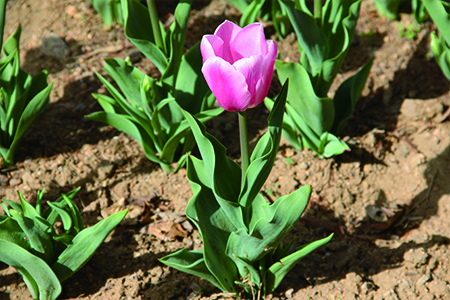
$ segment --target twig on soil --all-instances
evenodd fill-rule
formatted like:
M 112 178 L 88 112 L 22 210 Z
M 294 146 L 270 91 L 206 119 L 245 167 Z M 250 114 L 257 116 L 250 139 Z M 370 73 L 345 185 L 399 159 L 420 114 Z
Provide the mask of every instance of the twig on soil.
M 441 123 L 447 119 L 450 115 L 450 108 L 448 108 L 444 114 L 439 117 L 436 117 L 434 120 L 435 123 Z

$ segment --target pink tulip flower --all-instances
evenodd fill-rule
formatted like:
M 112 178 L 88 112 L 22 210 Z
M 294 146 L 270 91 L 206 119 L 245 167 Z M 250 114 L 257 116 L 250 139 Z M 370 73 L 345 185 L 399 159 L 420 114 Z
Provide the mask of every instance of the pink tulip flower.
M 219 104 L 227 111 L 244 111 L 248 108 L 254 107 L 261 103 L 267 95 L 272 78 L 274 65 L 277 54 L 277 48 L 275 43 L 271 40 L 266 41 L 264 34 L 263 25 L 259 23 L 254 23 L 242 28 L 227 20 L 218 27 L 213 35 L 206 35 L 202 38 L 201 45 L 201 51 L 203 58 L 203 63 L 202 71 L 207 82 L 211 90 L 216 97 Z

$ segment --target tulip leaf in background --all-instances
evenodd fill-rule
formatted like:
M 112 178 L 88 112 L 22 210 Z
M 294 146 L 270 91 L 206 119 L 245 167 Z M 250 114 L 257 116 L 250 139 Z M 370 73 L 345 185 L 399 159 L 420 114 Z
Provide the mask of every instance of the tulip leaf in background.
M 19 53 L 20 45 L 21 25 L 10 35 L 3 45 L 0 41 L 3 56 L 0 60 L 0 165 L 10 166 L 14 164 L 14 156 L 29 127 L 30 127 L 36 117 L 42 113 L 48 105 L 50 92 L 53 84 L 47 85 L 47 71 L 42 71 L 32 77 L 20 68 L 20 57 Z M 0 40 L 3 41 L 5 18 L 5 14 L 6 0 L 0 0 Z
M 99 13 L 103 21 L 104 25 L 111 26 L 115 20 L 116 20 L 119 25 L 123 25 L 124 21 L 123 16 L 121 4 L 120 0 L 91 0 L 92 5 L 95 10 Z
M 450 80 L 450 4 L 444 1 L 438 0 L 422 0 L 423 3 L 428 13 L 435 24 L 439 32 L 439 38 L 434 31 L 431 35 L 431 49 L 434 56 L 443 73 L 448 80 Z
M 404 0 L 374 0 L 375 4 L 380 15 L 384 16 L 392 20 L 396 20 L 398 16 L 398 12 L 399 8 L 403 1 Z
M 279 0 L 225 0 L 233 5 L 242 12 L 239 26 L 244 27 L 255 22 L 257 18 L 272 22 L 273 25 L 280 38 L 281 39 L 285 37 L 292 32 L 292 26 L 285 10 L 282 6 L 280 6 Z
M 268 204 L 259 192 L 269 175 L 274 163 L 280 140 L 288 84 L 286 83 L 276 100 L 268 119 L 270 129 L 258 142 L 252 155 L 243 181 L 241 181 L 241 168 L 232 160 L 226 156 L 226 148 L 217 141 L 214 137 L 207 133 L 203 124 L 190 114 L 185 113 L 193 132 L 203 161 L 189 155 L 187 159 L 187 175 L 191 185 L 193 196 L 186 207 L 186 214 L 195 224 L 203 241 L 203 251 L 188 251 L 184 249 L 162 258 L 161 262 L 178 270 L 204 278 L 225 292 L 243 292 L 246 296 L 272 293 L 286 274 L 302 257 L 329 241 L 330 236 L 299 248 L 293 254 L 289 253 L 292 243 L 286 249 L 281 246 L 282 241 L 302 214 L 309 200 L 311 190 L 309 186 L 303 187 L 291 194 L 282 197 L 272 204 Z
M 161 73 L 161 79 L 157 80 L 146 75 L 132 65 L 129 60 L 111 59 L 105 59 L 105 70 L 118 85 L 118 90 L 102 76 L 97 75 L 113 97 L 93 93 L 94 97 L 100 104 L 105 111 L 92 113 L 86 118 L 108 124 L 132 136 L 142 147 L 147 158 L 161 166 L 167 173 L 172 170 L 170 165 L 177 157 L 178 161 L 177 170 L 184 165 L 187 152 L 191 151 L 194 146 L 194 140 L 188 124 L 183 115 L 182 110 L 186 110 L 204 122 L 223 112 L 222 108 L 213 109 L 215 98 L 211 93 L 201 73 L 202 59 L 198 43 L 183 55 L 185 37 L 190 8 L 192 0 L 181 0 L 175 11 L 175 20 L 166 33 L 158 19 L 156 25 L 150 14 L 156 14 L 135 0 L 122 0 L 125 34 L 155 65 Z M 149 7 L 155 9 L 153 0 L 148 0 Z
M 61 283 L 72 275 L 87 263 L 100 245 L 117 225 L 122 221 L 128 210 L 118 212 L 101 221 L 92 227 L 85 228 L 79 211 L 72 200 L 81 188 L 77 188 L 53 202 L 47 202 L 49 207 L 41 213 L 43 191 L 37 193 L 36 208 L 29 204 L 19 191 L 20 204 L 9 200 L 3 200 L 2 205 L 7 215 L 0 215 L 0 261 L 14 267 L 23 278 L 32 295 L 33 299 L 46 300 L 55 300 L 61 292 Z M 63 224 L 64 233 L 57 233 L 54 223 L 60 218 Z
M 281 83 L 289 78 L 294 89 L 289 89 L 287 100 L 285 119 L 283 125 L 283 133 L 286 139 L 297 149 L 308 147 L 322 156 L 328 157 L 340 154 L 350 149 L 344 142 L 338 139 L 347 121 L 353 113 L 356 103 L 359 98 L 370 71 L 373 58 L 355 74 L 344 82 L 338 89 L 333 99 L 328 97 L 329 90 L 340 68 L 352 41 L 360 9 L 361 0 L 327 0 L 324 5 L 315 10 L 315 16 L 307 9 L 306 0 L 300 0 L 295 3 L 290 0 L 281 0 L 282 5 L 286 10 L 296 33 L 301 57 L 300 63 L 288 63 L 277 61 L 275 65 Z M 265 104 L 270 110 L 273 105 L 272 101 L 266 97 Z M 315 5 L 321 4 L 316 0 Z

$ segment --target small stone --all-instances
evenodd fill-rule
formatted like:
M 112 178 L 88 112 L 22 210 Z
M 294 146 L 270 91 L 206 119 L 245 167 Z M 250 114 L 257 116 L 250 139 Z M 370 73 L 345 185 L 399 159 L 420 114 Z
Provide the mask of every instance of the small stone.
M 300 162 L 298 165 L 298 168 L 301 170 L 307 170 L 309 167 L 308 163 L 304 162 Z
M 66 14 L 70 16 L 71 17 L 72 17 L 77 13 L 77 9 L 76 7 L 72 5 L 68 5 L 65 10 Z
M 294 289 L 293 288 L 289 288 L 291 289 L 288 289 L 285 293 L 286 298 L 291 299 L 293 297 L 293 293 Z
M 417 267 L 426 264 L 428 260 L 429 256 L 429 255 L 424 249 L 421 248 L 417 249 L 411 249 L 404 253 L 404 260 L 413 264 Z
M 3 186 L 7 184 L 8 180 L 7 176 L 3 174 L 0 174 L 0 186 Z
M 62 60 L 64 60 L 69 56 L 70 52 L 70 47 L 55 33 L 51 33 L 45 37 L 44 38 L 41 42 L 41 44 L 39 49 L 42 54 L 56 58 Z
M 409 155 L 410 151 L 409 152 L 409 147 L 405 145 L 400 145 L 398 148 L 398 152 L 401 156 L 405 158 Z
M 425 274 L 423 275 L 417 280 L 416 285 L 417 286 L 421 286 L 423 285 L 431 279 L 430 276 L 430 275 Z
M 83 212 L 94 212 L 98 210 L 99 208 L 99 203 L 96 201 L 91 202 L 89 205 L 88 205 L 83 208 Z
M 16 178 L 12 178 L 9 182 L 9 185 L 12 186 L 16 186 L 21 184 L 22 182 L 22 180 Z
M 401 282 L 401 286 L 408 288 L 409 288 L 411 287 L 409 281 L 407 279 L 403 278 Z
M 97 169 L 97 171 L 99 180 L 104 180 L 111 177 L 113 175 L 115 167 L 115 164 L 111 162 L 108 160 L 103 160 L 98 164 Z

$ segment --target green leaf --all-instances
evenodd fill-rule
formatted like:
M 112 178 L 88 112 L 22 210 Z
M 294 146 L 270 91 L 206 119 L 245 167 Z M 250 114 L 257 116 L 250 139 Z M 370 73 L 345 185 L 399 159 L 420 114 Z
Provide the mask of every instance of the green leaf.
M 186 209 L 186 216 L 192 220 L 198 229 L 203 241 L 204 260 L 208 269 L 215 278 L 220 288 L 224 291 L 235 292 L 233 283 L 237 275 L 237 270 L 231 259 L 226 254 L 226 247 L 228 238 L 231 232 L 236 230 L 235 221 L 230 218 L 230 209 L 218 202 L 223 200 L 215 196 L 211 186 L 210 178 L 205 163 L 188 155 L 187 162 L 187 176 L 192 188 L 193 196 L 188 203 Z
M 204 184 L 211 186 L 215 196 L 221 207 L 226 213 L 234 226 L 238 228 L 245 228 L 242 217 L 242 212 L 238 202 L 239 192 L 240 194 L 241 171 L 240 167 L 232 160 L 226 156 L 226 148 L 222 145 L 211 135 L 207 133 L 204 125 L 187 112 L 183 111 L 193 133 L 203 160 L 208 177 L 210 182 Z
M 260 259 L 278 246 L 302 214 L 308 203 L 311 192 L 311 186 L 304 186 L 293 193 L 282 197 L 277 200 L 271 205 L 265 202 L 264 198 L 259 195 L 253 202 L 252 217 L 248 233 L 242 228 L 231 233 L 227 246 L 227 254 L 231 257 L 239 257 L 250 262 L 254 262 Z
M 52 83 L 45 88 L 36 95 L 28 104 L 25 109 L 20 116 L 19 122 L 15 131 L 14 137 L 4 161 L 5 165 L 11 165 L 13 162 L 13 156 L 17 148 L 21 141 L 24 137 L 26 132 L 31 125 L 34 120 L 47 106 L 49 101 L 49 96 L 54 83 Z
M 0 215 L 0 240 L 5 240 L 13 243 L 27 250 L 31 250 L 31 246 L 27 236 L 21 228 L 17 222 L 10 217 Z M 5 217 L 4 219 L 1 217 Z
M 174 97 L 181 108 L 194 115 L 198 113 L 202 110 L 200 98 L 204 98 L 205 96 L 210 90 L 201 72 L 201 70 L 203 63 L 200 48 L 200 42 L 197 42 L 182 58 L 178 72 L 175 90 Z M 209 106 L 204 109 L 210 108 Z
M 249 6 L 248 2 L 245 0 L 225 0 L 230 3 L 240 10 L 242 12 Z
M 1 261 L 15 268 L 23 278 L 34 299 L 47 300 L 55 300 L 60 295 L 62 288 L 58 279 L 51 269 L 43 260 L 38 257 L 33 255 L 21 247 L 9 241 L 0 239 L 0 261 Z
M 117 0 L 91 0 L 92 5 L 94 8 L 100 15 L 103 21 L 104 25 L 111 26 L 115 19 L 115 8 Z
M 324 132 L 329 131 L 333 123 L 334 117 L 334 110 L 333 99 L 326 97 L 317 97 L 308 74 L 304 67 L 296 63 L 285 63 L 277 60 L 275 65 L 280 81 L 283 82 L 288 78 L 290 79 L 290 85 L 296 87 L 289 89 L 287 99 L 288 102 L 292 107 L 302 118 L 314 132 L 319 136 Z
M 328 48 L 329 46 L 325 35 L 319 28 L 315 19 L 307 9 L 302 11 L 296 8 L 293 1 L 289 0 L 281 0 L 282 7 L 286 10 L 296 34 L 301 51 L 307 58 L 311 69 L 311 73 L 313 77 L 317 76 L 321 71 L 323 61 L 327 54 Z
M 335 94 L 333 101 L 334 102 L 335 118 L 332 126 L 330 132 L 334 134 L 339 136 L 342 132 L 347 121 L 352 116 L 357 102 L 360 97 L 361 93 L 364 88 L 366 82 L 373 62 L 373 58 L 372 57 L 356 74 L 349 78 L 341 84 Z
M 240 21 L 240 26 L 243 27 L 255 22 L 256 18 L 261 11 L 262 8 L 265 3 L 265 0 L 254 0 L 250 2 L 250 4 L 242 11 L 242 15 Z
M 288 81 L 287 79 L 275 102 L 275 104 L 268 118 L 269 127 L 267 132 L 258 142 L 250 158 L 250 164 L 245 175 L 245 180 L 239 196 L 239 202 L 241 206 L 249 209 L 254 197 L 257 195 L 267 179 L 272 169 L 278 149 L 282 132 L 282 126 L 288 89 Z
M 327 132 L 325 132 L 321 137 L 321 147 L 324 147 L 319 150 L 319 153 L 323 154 L 323 156 L 327 158 L 344 153 L 345 151 L 349 151 L 350 149 L 346 143 L 338 138 L 332 134 Z
M 185 249 L 181 249 L 181 250 L 166 256 L 160 259 L 160 263 L 161 262 L 171 267 L 186 273 L 200 277 L 210 282 L 220 289 L 222 289 L 220 284 L 215 277 L 214 277 L 206 266 L 203 256 L 203 251 L 188 251 Z
M 57 261 L 53 264 L 52 268 L 58 279 L 62 282 L 71 276 L 87 263 L 89 259 L 93 256 L 95 252 L 100 245 L 112 231 L 123 219 L 129 210 L 125 210 L 116 213 L 101 221 L 89 228 L 83 230 L 73 238 L 71 245 L 67 249 L 62 252 Z
M 105 70 L 115 81 L 127 100 L 134 105 L 135 109 L 143 106 L 142 105 L 140 90 L 140 84 L 147 76 L 138 69 L 129 64 L 123 60 L 112 58 L 104 58 L 105 64 Z
M 333 234 L 323 239 L 305 245 L 298 248 L 297 251 L 281 259 L 270 267 L 266 273 L 264 279 L 265 294 L 272 293 L 278 286 L 287 273 L 304 257 L 319 247 L 325 244 L 330 241 L 333 235 Z
M 151 25 L 150 17 L 147 8 L 138 2 L 131 0 L 122 0 L 122 7 L 124 22 L 124 32 L 128 39 L 148 58 L 152 61 L 161 73 L 164 73 L 168 66 L 168 59 L 163 51 L 156 46 Z M 165 31 L 161 30 L 162 34 Z
M 18 52 L 20 49 L 20 43 L 21 29 L 21 25 L 19 24 L 17 28 L 7 39 L 3 45 L 3 53 L 7 56 L 17 50 Z
M 169 30 L 168 35 L 170 39 L 169 48 L 170 57 L 168 66 L 164 72 L 162 72 L 161 81 L 169 87 L 168 91 L 174 92 L 181 61 L 184 50 L 184 43 L 186 34 L 187 26 L 191 4 L 192 0 L 180 0 L 176 8 L 174 14 L 175 20 L 171 25 Z
M 25 216 L 20 212 L 13 210 L 10 211 L 13 220 L 17 222 L 22 230 L 26 234 L 34 253 L 47 262 L 51 262 L 53 258 L 53 246 L 49 234 L 41 229 L 40 224 L 35 221 L 35 220 Z
M 396 20 L 398 15 L 398 9 L 403 0 L 374 0 L 375 3 L 378 10 L 380 14 L 387 17 L 392 20 Z
M 436 25 L 439 31 L 440 35 L 446 42 L 448 47 L 450 47 L 450 5 L 444 1 L 436 0 L 422 0 L 423 3 L 428 13 L 433 21 Z

